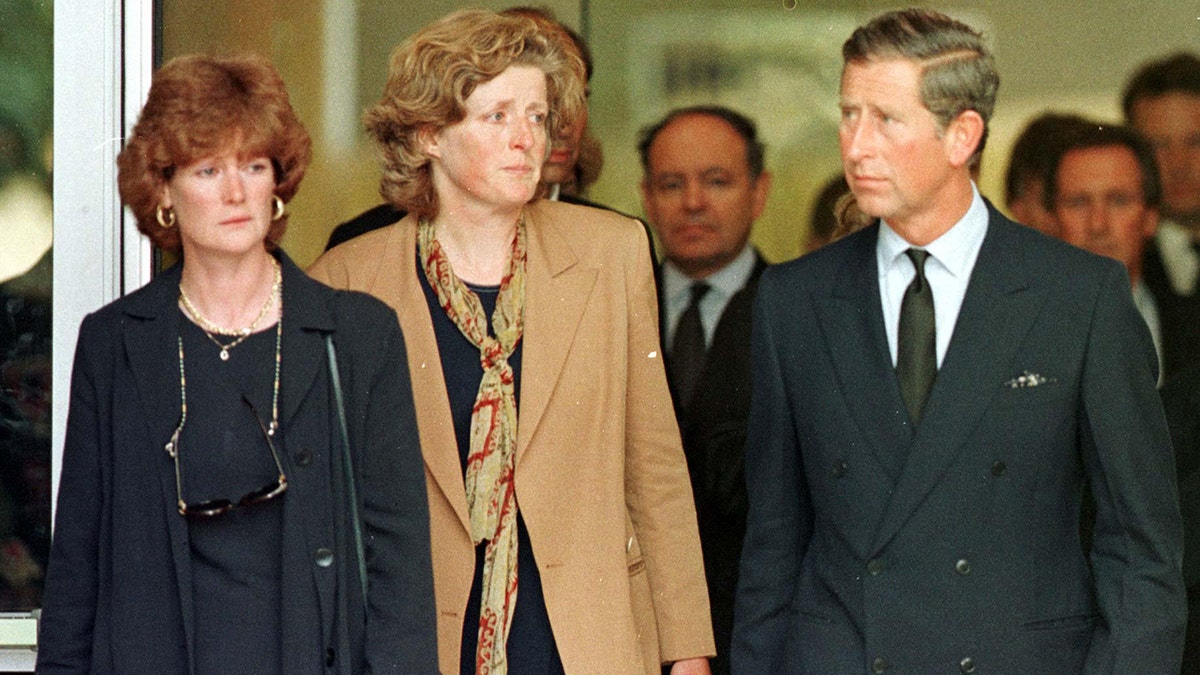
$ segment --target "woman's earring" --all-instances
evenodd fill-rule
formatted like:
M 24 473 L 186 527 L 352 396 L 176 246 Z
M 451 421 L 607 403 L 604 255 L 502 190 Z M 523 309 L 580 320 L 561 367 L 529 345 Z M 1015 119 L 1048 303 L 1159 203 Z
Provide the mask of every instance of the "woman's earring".
M 176 215 L 171 207 L 164 207 L 160 205 L 156 209 L 155 215 L 158 223 L 163 229 L 171 229 L 176 223 Z
M 284 203 L 281 198 L 277 196 L 273 196 L 274 204 L 274 209 L 272 217 L 272 221 L 278 221 L 284 216 L 285 212 Z

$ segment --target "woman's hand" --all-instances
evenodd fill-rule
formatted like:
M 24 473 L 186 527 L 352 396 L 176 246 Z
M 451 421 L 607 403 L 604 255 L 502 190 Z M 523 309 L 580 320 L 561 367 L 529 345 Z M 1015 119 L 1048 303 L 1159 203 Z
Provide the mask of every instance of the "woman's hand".
M 671 675 L 710 675 L 708 659 L 703 657 L 688 659 L 673 662 L 670 672 Z

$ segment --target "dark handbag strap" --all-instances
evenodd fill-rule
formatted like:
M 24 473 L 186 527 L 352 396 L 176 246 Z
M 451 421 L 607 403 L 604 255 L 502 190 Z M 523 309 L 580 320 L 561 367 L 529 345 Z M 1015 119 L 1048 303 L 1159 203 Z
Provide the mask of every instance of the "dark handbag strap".
M 344 401 L 334 344 L 331 335 L 326 334 L 325 338 L 332 386 L 337 410 L 341 440 L 344 478 L 350 511 L 350 519 L 352 526 L 357 563 L 357 570 L 364 604 L 367 598 L 367 580 L 363 539 L 358 505 L 355 475 L 353 470 Z

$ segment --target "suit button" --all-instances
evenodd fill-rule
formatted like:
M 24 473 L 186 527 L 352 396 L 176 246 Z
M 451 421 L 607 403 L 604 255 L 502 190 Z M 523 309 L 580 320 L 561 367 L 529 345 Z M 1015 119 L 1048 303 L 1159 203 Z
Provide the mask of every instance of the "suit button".
M 991 468 L 991 472 L 994 477 L 1000 477 L 1005 473 L 1006 469 L 1006 464 L 1001 461 L 996 461 Z
M 327 648 L 325 654 L 325 663 L 326 667 L 331 667 L 335 665 L 336 659 L 336 653 L 335 649 L 331 648 Z
M 960 670 L 964 673 L 974 673 L 976 669 L 975 663 L 971 657 L 964 657 L 960 662 Z
M 970 562 L 965 559 L 959 559 L 955 565 L 955 571 L 959 574 L 964 576 L 970 574 L 972 570 Z
M 313 458 L 313 454 L 311 450 L 305 448 L 296 452 L 293 457 L 295 464 L 302 467 L 310 465 Z
M 883 571 L 884 565 L 882 561 L 876 558 L 869 561 L 867 567 L 868 572 L 873 576 L 877 576 Z
M 877 674 L 883 674 L 887 669 L 888 665 L 885 659 L 878 657 L 873 660 L 872 665 L 872 671 Z
M 840 461 L 835 462 L 832 470 L 833 474 L 836 478 L 842 478 L 848 473 L 848 464 L 844 461 L 838 460 Z
M 314 561 L 317 566 L 324 568 L 330 567 L 333 561 L 333 552 L 326 548 L 318 548 L 314 555 Z

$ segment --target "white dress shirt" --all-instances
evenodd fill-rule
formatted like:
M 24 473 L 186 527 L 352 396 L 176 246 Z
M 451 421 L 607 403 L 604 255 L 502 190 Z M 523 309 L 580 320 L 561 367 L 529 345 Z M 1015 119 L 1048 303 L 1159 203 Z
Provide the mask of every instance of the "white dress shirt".
M 748 243 L 735 259 L 723 268 L 702 280 L 710 285 L 710 289 L 700 302 L 700 312 L 701 324 L 704 330 L 706 348 L 711 345 L 717 325 L 729 300 L 746 285 L 754 269 L 756 257 L 753 249 Z M 689 278 L 668 260 L 663 263 L 663 291 L 666 302 L 666 314 L 659 320 L 667 322 L 666 343 L 668 350 L 673 343 L 676 328 L 680 318 L 691 301 L 691 285 L 698 280 Z
M 1163 351 L 1161 323 L 1155 299 L 1141 278 L 1132 283 L 1132 296 L 1135 307 L 1144 320 L 1151 334 L 1159 364 L 1159 376 L 1158 383 L 1160 387 L 1163 382 Z
M 972 183 L 973 195 L 972 202 L 965 215 L 944 234 L 923 248 L 930 254 L 925 264 L 925 274 L 933 292 L 937 362 L 940 369 L 948 348 L 974 265 L 987 231 L 988 211 L 976 187 Z M 899 314 L 904 293 L 916 274 L 915 266 L 905 252 L 913 247 L 885 222 L 881 222 L 876 249 L 879 287 L 886 330 L 893 367 L 897 362 Z
M 1162 219 L 1151 245 L 1157 246 L 1164 267 L 1172 287 L 1177 294 L 1186 296 L 1195 293 L 1200 272 L 1200 256 L 1191 245 L 1192 239 L 1188 230 L 1175 222 Z

